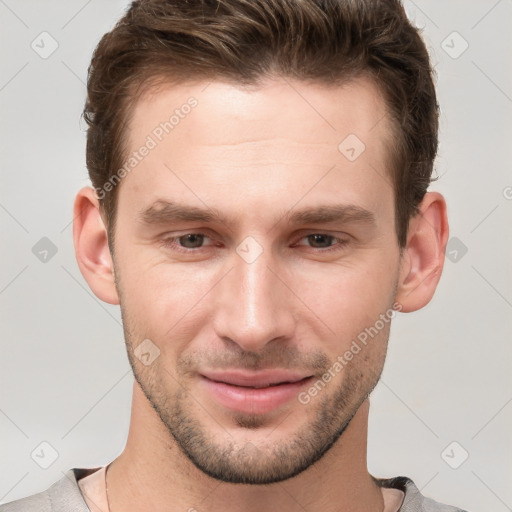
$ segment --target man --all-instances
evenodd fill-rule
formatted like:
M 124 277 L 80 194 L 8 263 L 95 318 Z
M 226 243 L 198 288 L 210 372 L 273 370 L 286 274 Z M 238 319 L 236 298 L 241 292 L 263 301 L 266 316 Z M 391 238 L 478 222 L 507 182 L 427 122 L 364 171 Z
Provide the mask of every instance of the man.
M 440 194 L 427 192 L 437 147 L 438 110 L 427 49 L 398 1 L 240 0 L 145 0 L 134 2 L 121 20 L 99 43 L 90 66 L 85 117 L 88 123 L 87 163 L 93 187 L 80 190 L 75 201 L 74 243 L 80 271 L 98 298 L 121 307 L 128 356 L 135 376 L 129 438 L 122 454 L 104 468 L 74 469 L 47 491 L 0 507 L 2 512 L 35 510 L 112 512 L 305 510 L 312 511 L 457 511 L 423 496 L 410 478 L 378 479 L 368 473 L 365 455 L 370 394 L 381 376 L 391 323 L 396 313 L 421 309 L 431 300 L 441 274 L 448 231 L 445 202 Z

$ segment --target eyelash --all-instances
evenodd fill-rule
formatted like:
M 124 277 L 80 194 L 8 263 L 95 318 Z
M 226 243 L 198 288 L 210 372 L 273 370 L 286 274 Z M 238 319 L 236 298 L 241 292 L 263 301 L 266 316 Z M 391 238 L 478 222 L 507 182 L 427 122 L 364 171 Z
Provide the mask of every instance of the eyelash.
M 167 248 L 169 248 L 185 254 L 189 253 L 197 252 L 207 247 L 189 248 L 185 248 L 178 245 L 177 242 L 180 238 L 186 237 L 190 235 L 200 235 L 209 238 L 207 234 L 200 232 L 191 232 L 178 236 L 166 238 L 161 240 L 161 245 Z M 312 247 L 310 248 L 315 249 L 320 253 L 326 253 L 342 249 L 348 242 L 348 240 L 335 237 L 326 233 L 316 232 L 301 237 L 299 241 L 315 235 L 319 235 L 327 237 L 333 241 L 338 243 L 326 248 L 318 248 Z

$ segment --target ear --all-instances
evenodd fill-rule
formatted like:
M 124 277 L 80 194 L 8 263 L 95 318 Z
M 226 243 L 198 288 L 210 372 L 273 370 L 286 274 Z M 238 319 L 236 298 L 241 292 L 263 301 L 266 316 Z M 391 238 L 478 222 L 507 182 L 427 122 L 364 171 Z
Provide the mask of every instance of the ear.
M 115 283 L 113 262 L 109 248 L 106 228 L 101 215 L 99 201 L 93 188 L 85 187 L 78 192 L 74 204 L 73 236 L 76 258 L 81 272 L 94 294 L 103 301 L 112 304 L 119 304 L 119 299 Z
M 410 220 L 406 247 L 403 250 L 399 281 L 396 300 L 402 307 L 401 311 L 408 312 L 420 309 L 430 302 L 439 281 L 443 268 L 447 241 L 449 232 L 445 200 L 442 195 L 436 192 L 430 192 L 425 195 L 419 207 L 419 213 Z

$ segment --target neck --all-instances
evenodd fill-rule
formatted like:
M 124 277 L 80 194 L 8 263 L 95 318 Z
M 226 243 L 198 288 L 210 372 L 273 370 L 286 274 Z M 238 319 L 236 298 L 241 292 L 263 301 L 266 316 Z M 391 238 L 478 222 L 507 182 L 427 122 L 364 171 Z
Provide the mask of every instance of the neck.
M 367 470 L 366 461 L 366 447 L 369 404 L 367 399 L 361 406 L 341 437 L 325 455 L 311 467 L 294 477 L 278 483 L 267 485 L 246 485 L 221 482 L 210 477 L 195 467 L 181 451 L 162 423 L 135 380 L 134 387 L 130 429 L 125 449 L 110 465 L 108 471 L 108 494 L 111 512 L 137 512 L 148 510 L 155 512 L 169 512 L 189 510 L 216 512 L 256 512 L 262 510 L 285 512 L 308 510 L 308 512 L 379 511 L 383 509 L 383 498 L 380 490 Z

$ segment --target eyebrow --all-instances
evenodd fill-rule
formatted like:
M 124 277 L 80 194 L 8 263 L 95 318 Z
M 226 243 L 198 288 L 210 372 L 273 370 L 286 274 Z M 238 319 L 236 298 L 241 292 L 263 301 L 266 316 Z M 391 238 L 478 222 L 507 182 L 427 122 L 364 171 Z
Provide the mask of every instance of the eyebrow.
M 376 221 L 375 216 L 371 211 L 355 205 L 323 205 L 315 207 L 310 207 L 291 212 L 286 215 L 290 224 L 315 224 L 341 222 L 354 222 L 368 224 L 375 224 Z
M 138 216 L 139 220 L 148 225 L 155 224 L 164 224 L 178 221 L 199 222 L 211 222 L 215 221 L 225 223 L 229 220 L 215 209 L 209 208 L 201 208 L 170 201 L 158 200 L 149 207 L 141 211 Z
M 181 221 L 190 222 L 218 222 L 224 224 L 230 224 L 230 219 L 214 208 L 201 208 L 189 205 L 184 205 L 177 202 L 162 200 L 157 200 L 150 206 L 138 213 L 138 220 L 147 225 L 155 225 L 170 224 Z M 353 222 L 367 224 L 375 224 L 376 220 L 373 212 L 356 205 L 332 204 L 334 205 L 322 205 L 304 208 L 299 210 L 291 210 L 281 215 L 290 225 L 304 224 L 341 223 Z

